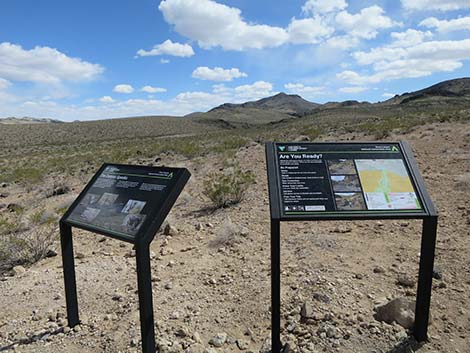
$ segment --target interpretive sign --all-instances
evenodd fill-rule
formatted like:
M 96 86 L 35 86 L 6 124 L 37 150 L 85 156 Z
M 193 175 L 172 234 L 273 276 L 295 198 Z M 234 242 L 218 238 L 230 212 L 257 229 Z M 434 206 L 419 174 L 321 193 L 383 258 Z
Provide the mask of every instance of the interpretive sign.
M 68 324 L 71 328 L 79 323 L 78 305 L 73 250 L 72 227 L 76 227 L 135 244 L 142 343 L 142 349 L 144 353 L 155 353 L 155 341 L 149 245 L 190 177 L 190 173 L 184 168 L 155 167 L 113 164 L 104 164 L 95 175 L 65 214 L 60 221 L 60 229 Z
M 108 234 L 114 237 L 129 241 L 134 241 L 140 230 L 146 230 L 162 207 L 178 181 L 189 179 L 189 173 L 184 169 L 121 165 L 104 165 L 77 200 L 63 220 L 73 225 Z
M 415 171 L 405 147 L 400 143 L 273 143 L 274 152 L 273 170 L 279 192 L 279 208 L 281 219 L 305 217 L 310 218 L 331 216 L 377 215 L 381 217 L 385 215 L 426 215 L 426 206 L 413 176 Z
M 266 152 L 271 220 L 271 266 L 272 288 L 272 352 L 281 352 L 280 331 L 280 221 L 317 220 L 391 219 L 423 219 L 423 227 L 414 334 L 418 341 L 426 340 L 428 322 L 437 225 L 437 214 L 427 192 L 408 144 L 404 142 L 371 142 L 313 143 L 289 142 L 291 143 L 266 143 Z

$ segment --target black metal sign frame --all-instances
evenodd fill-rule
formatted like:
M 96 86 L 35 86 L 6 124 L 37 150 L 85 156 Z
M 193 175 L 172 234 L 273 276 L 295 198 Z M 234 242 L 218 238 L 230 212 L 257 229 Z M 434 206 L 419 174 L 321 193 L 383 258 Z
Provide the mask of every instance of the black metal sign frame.
M 266 156 L 271 222 L 271 304 L 272 353 L 284 352 L 284 348 L 281 343 L 280 333 L 281 323 L 280 293 L 281 287 L 280 225 L 281 221 L 360 220 L 397 219 L 421 219 L 423 223 L 422 230 L 418 285 L 416 301 L 415 320 L 413 334 L 418 342 L 427 340 L 427 335 L 432 285 L 432 279 L 437 231 L 437 213 L 426 189 L 410 147 L 405 141 L 384 143 L 370 142 L 313 143 L 308 145 L 319 145 L 324 147 L 328 145 L 343 145 L 356 146 L 369 144 L 373 146 L 388 145 L 398 146 L 401 153 L 416 194 L 422 207 L 418 210 L 405 213 L 395 212 L 370 212 L 366 210 L 362 212 L 317 212 L 305 215 L 286 215 L 283 208 L 277 146 L 282 145 L 302 145 L 302 143 L 281 143 L 267 142 L 266 147 Z
M 150 244 L 190 177 L 189 171 L 183 168 L 152 167 L 104 163 L 60 220 L 60 232 L 62 256 L 66 301 L 68 325 L 72 328 L 80 323 L 79 317 L 74 259 L 72 232 L 72 226 L 134 244 L 136 253 L 136 264 L 138 288 L 142 349 L 143 353 L 155 353 L 155 338 L 150 259 Z M 170 184 L 163 200 L 159 203 L 159 207 L 149 214 L 134 237 L 123 233 L 119 233 L 69 220 L 69 217 L 106 168 L 111 166 L 116 167 L 132 168 L 138 171 L 153 169 L 157 171 L 162 169 L 171 171 L 173 175 L 171 179 L 175 180 Z

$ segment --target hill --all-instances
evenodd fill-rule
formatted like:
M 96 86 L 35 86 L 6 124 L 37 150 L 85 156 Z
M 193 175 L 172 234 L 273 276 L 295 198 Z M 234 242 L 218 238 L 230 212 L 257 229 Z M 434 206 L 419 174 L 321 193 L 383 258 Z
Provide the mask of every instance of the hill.
M 273 96 L 267 97 L 256 101 L 252 101 L 240 104 L 235 104 L 227 103 L 214 108 L 210 111 L 223 110 L 233 110 L 242 108 L 253 109 L 271 110 L 291 115 L 302 116 L 314 110 L 320 106 L 320 104 L 310 102 L 297 95 L 290 95 L 282 92 Z
M 446 103 L 459 101 L 462 103 L 470 103 L 470 78 L 462 78 L 458 79 L 455 79 L 444 81 L 418 91 L 405 93 L 401 95 L 398 95 L 384 102 L 384 104 L 398 104 L 421 103 Z
M 0 124 L 31 124 L 58 123 L 65 123 L 62 121 L 50 118 L 44 118 L 22 117 L 21 118 L 15 117 L 9 117 L 7 118 L 0 118 Z

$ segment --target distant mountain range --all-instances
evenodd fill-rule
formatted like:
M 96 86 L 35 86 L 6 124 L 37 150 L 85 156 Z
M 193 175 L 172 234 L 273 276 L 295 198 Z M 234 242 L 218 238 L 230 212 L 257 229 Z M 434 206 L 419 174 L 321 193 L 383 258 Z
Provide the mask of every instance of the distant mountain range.
M 0 124 L 29 124 L 50 123 L 62 123 L 64 122 L 59 120 L 48 118 L 44 118 L 22 117 L 21 118 L 15 117 L 8 117 L 6 118 L 0 118 Z
M 186 115 L 186 118 L 198 121 L 214 123 L 226 127 L 234 127 L 250 125 L 271 123 L 297 117 L 301 117 L 330 109 L 347 108 L 366 108 L 377 109 L 398 108 L 422 109 L 437 106 L 441 108 L 448 106 L 470 106 L 470 78 L 460 78 L 441 82 L 427 88 L 413 92 L 408 92 L 394 97 L 385 101 L 376 103 L 362 102 L 351 100 L 321 104 L 310 102 L 295 94 L 287 94 L 282 92 L 270 97 L 263 98 L 259 100 L 246 102 L 240 104 L 226 103 L 216 107 L 204 113 L 197 112 Z M 0 124 L 26 124 L 49 123 L 62 123 L 62 121 L 47 118 L 43 119 L 28 117 L 19 118 L 11 117 L 0 120 Z

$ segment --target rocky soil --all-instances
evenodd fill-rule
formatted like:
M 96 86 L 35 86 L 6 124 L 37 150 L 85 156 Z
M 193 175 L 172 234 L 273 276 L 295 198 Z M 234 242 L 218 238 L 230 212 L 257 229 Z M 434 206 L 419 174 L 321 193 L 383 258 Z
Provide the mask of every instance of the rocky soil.
M 430 341 L 420 346 L 414 343 L 405 327 L 412 314 L 403 310 L 401 324 L 380 322 L 374 318 L 374 308 L 395 298 L 415 299 L 420 245 L 421 221 L 291 222 L 282 224 L 282 342 L 288 342 L 293 352 L 305 353 L 324 352 L 469 352 L 470 336 L 470 141 L 470 124 L 442 123 L 418 127 L 407 134 L 390 136 L 390 140 L 404 139 L 410 142 L 432 198 L 439 212 L 439 226 L 431 310 L 433 321 L 429 329 Z M 254 171 L 256 179 L 241 204 L 213 212 L 208 211 L 209 201 L 202 193 L 202 185 L 209 172 L 222 168 L 224 160 L 219 156 L 186 160 L 162 156 L 161 164 L 188 167 L 193 176 L 169 216 L 167 232 L 160 231 L 151 245 L 156 334 L 159 352 L 215 353 L 220 352 L 264 352 L 269 349 L 270 319 L 270 256 L 268 199 L 263 145 L 253 143 L 237 151 L 236 158 L 242 167 Z M 29 352 L 140 352 L 140 333 L 134 251 L 131 245 L 84 231 L 74 230 L 75 253 L 81 324 L 73 329 L 67 327 L 60 252 L 28 268 L 17 267 L 12 273 L 0 277 L 0 351 Z M 6 196 L 1 203 L 30 204 L 38 195 L 35 190 L 23 190 L 13 184 L 0 189 Z M 67 203 L 81 190 L 85 181 L 65 180 L 71 189 L 70 193 L 49 197 L 44 202 L 53 205 Z M 333 141 L 343 139 L 370 140 L 371 136 L 357 135 L 338 136 L 331 134 L 323 139 Z M 154 160 L 135 160 L 146 165 Z

